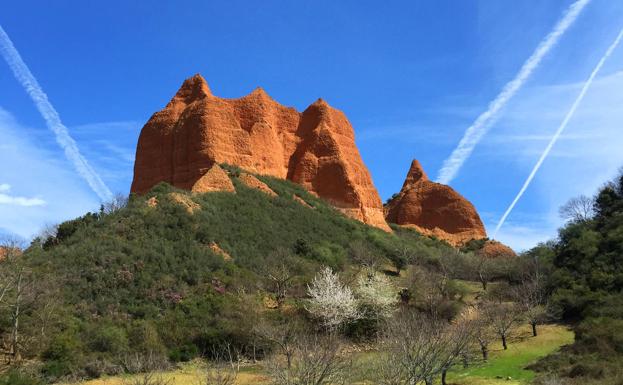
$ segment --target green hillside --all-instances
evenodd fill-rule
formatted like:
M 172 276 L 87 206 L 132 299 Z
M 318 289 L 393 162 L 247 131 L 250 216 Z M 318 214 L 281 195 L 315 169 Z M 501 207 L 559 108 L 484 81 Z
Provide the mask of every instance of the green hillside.
M 36 239 L 18 261 L 33 283 L 32 302 L 22 308 L 20 355 L 43 363 L 37 369 L 49 380 L 71 377 L 86 378 L 132 370 L 128 357 L 149 354 L 159 367 L 169 362 L 188 360 L 200 354 L 209 354 L 210 348 L 225 340 L 247 353 L 262 356 L 264 347 L 258 346 L 253 334 L 254 312 L 280 300 L 293 316 L 303 308 L 295 304 L 304 294 L 305 286 L 322 265 L 347 272 L 362 264 L 373 263 L 390 270 L 415 261 L 432 264 L 444 254 L 457 253 L 447 244 L 423 237 L 412 231 L 396 229 L 390 234 L 348 218 L 302 188 L 287 181 L 266 177 L 258 177 L 279 195 L 274 197 L 247 187 L 238 180 L 239 170 L 228 166 L 237 194 L 222 192 L 194 194 L 161 183 L 145 196 L 132 196 L 124 207 L 107 209 L 61 224 L 55 236 Z M 277 290 L 270 274 L 284 270 L 284 265 L 292 276 L 286 292 Z M 6 313 L 2 320 L 3 333 L 10 330 L 11 317 Z M 231 259 L 213 250 L 215 244 L 230 255 Z M 295 200 L 294 195 L 303 199 L 310 207 Z

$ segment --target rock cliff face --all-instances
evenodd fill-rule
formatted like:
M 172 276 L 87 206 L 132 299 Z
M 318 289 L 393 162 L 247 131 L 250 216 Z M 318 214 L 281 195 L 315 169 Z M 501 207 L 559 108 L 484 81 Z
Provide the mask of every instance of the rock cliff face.
M 203 78 L 198 74 L 187 80 L 164 109 L 154 114 L 142 129 L 138 142 L 133 181 L 131 189 L 133 193 L 145 193 L 161 180 L 189 191 L 216 163 L 229 163 L 253 172 L 291 180 L 302 185 L 348 215 L 365 223 L 390 231 L 384 218 L 381 200 L 355 144 L 353 130 L 345 115 L 320 99 L 311 105 L 302 113 L 277 103 L 260 88 L 239 99 L 225 99 L 214 96 Z
M 448 242 L 453 245 L 458 246 L 472 239 L 479 239 L 486 238 L 486 232 L 482 222 L 476 210 L 472 204 L 449 186 L 430 181 L 418 161 L 414 159 L 400 193 L 386 205 L 385 209 L 387 222 L 412 227 L 426 235 L 433 235 Z

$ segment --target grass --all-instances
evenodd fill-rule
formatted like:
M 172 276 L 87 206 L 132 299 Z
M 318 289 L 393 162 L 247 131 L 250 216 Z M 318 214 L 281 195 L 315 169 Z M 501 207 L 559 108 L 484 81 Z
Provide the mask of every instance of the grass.
M 201 385 L 203 380 L 205 380 L 205 367 L 196 362 L 186 364 L 175 370 L 165 372 L 157 373 L 156 376 L 160 377 L 170 385 Z M 260 385 L 269 383 L 267 377 L 262 373 L 260 368 L 256 366 L 248 366 L 241 369 L 236 381 L 236 385 Z M 137 375 L 111 376 L 92 380 L 74 383 L 67 383 L 59 385 L 127 385 L 133 379 L 142 377 L 142 375 Z
M 560 346 L 572 343 L 574 337 L 573 332 L 564 326 L 556 325 L 544 325 L 539 327 L 539 337 L 532 337 L 529 326 L 520 328 L 516 336 L 510 342 L 508 350 L 504 351 L 501 346 L 495 347 L 499 342 L 494 340 L 489 363 L 460 370 L 449 374 L 449 382 L 454 384 L 485 385 L 510 384 L 525 384 L 532 380 L 536 374 L 532 371 L 524 368 L 539 359 L 557 350 Z

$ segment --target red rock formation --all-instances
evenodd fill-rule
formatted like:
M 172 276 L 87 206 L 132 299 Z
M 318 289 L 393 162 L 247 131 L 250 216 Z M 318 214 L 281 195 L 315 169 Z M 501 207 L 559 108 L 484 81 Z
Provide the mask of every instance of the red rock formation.
M 479 239 L 486 238 L 486 231 L 476 210 L 472 204 L 449 186 L 430 181 L 417 160 L 413 160 L 406 179 L 398 196 L 389 202 L 385 208 L 387 221 L 392 223 L 412 227 L 426 235 L 433 235 L 450 243 L 455 246 L 460 245 L 472 239 Z
M 511 248 L 499 242 L 491 240 L 487 240 L 482 247 L 476 253 L 481 256 L 489 258 L 510 258 L 518 256 Z
M 300 184 L 352 217 L 390 232 L 383 215 L 382 203 L 355 144 L 353 130 L 345 115 L 319 99 L 302 113 L 280 104 L 271 98 L 260 88 L 240 99 L 225 99 L 214 96 L 203 78 L 198 74 L 185 81 L 181 88 L 164 109 L 154 114 L 143 128 L 138 143 L 132 188 L 132 193 L 145 193 L 162 180 L 180 188 L 189 189 L 216 163 L 229 163 L 255 173 L 287 179 Z
M 193 184 L 191 191 L 195 193 L 201 193 L 222 191 L 235 193 L 235 188 L 231 180 L 227 174 L 218 164 L 214 164 L 208 171 Z
M 267 185 L 252 175 L 247 173 L 240 173 L 239 180 L 249 188 L 256 189 L 270 196 L 274 197 L 278 195 Z

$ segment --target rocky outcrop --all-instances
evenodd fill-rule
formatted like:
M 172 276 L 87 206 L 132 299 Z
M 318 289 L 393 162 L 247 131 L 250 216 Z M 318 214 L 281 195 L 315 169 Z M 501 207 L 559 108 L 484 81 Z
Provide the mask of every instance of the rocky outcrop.
M 183 207 L 189 214 L 193 214 L 197 211 L 201 209 L 201 206 L 195 202 L 188 196 L 181 193 L 173 192 L 168 194 L 168 197 L 175 203 Z
M 157 197 L 154 196 L 146 200 L 147 207 L 154 208 L 158 206 L 158 201 Z
M 475 252 L 479 255 L 488 258 L 511 258 L 517 256 L 513 249 L 499 242 L 491 240 L 487 240 L 480 249 Z
M 399 194 L 385 206 L 386 218 L 388 222 L 411 227 L 426 235 L 435 236 L 446 241 L 452 245 L 459 246 L 470 240 L 486 238 L 486 232 L 483 224 L 474 206 L 467 200 L 450 187 L 445 185 L 430 181 L 418 161 L 413 160 L 405 181 Z
M 384 218 L 381 200 L 355 144 L 353 128 L 343 113 L 331 107 L 320 98 L 302 113 L 277 103 L 260 88 L 239 99 L 225 99 L 214 96 L 203 78 L 198 74 L 187 80 L 164 109 L 154 114 L 142 129 L 138 142 L 132 189 L 133 193 L 145 193 L 162 180 L 177 187 L 190 190 L 214 164 L 226 163 L 236 165 L 250 172 L 287 179 L 302 185 L 348 215 L 365 223 L 390 231 Z
M 227 174 L 218 164 L 214 164 L 208 171 L 193 184 L 191 191 L 195 193 L 203 193 L 221 191 L 235 193 L 235 188 L 230 178 Z
M 312 206 L 299 196 L 295 194 L 293 194 L 292 197 L 293 200 L 298 203 L 304 206 L 305 207 L 312 209 L 314 209 L 314 207 Z
M 224 261 L 230 261 L 233 259 L 230 254 L 225 251 L 215 242 L 210 242 L 209 247 L 215 254 L 220 256 L 222 257 Z
M 258 190 L 268 195 L 274 197 L 278 195 L 267 185 L 254 176 L 250 174 L 246 173 L 241 173 L 238 179 L 245 185 L 250 188 Z

